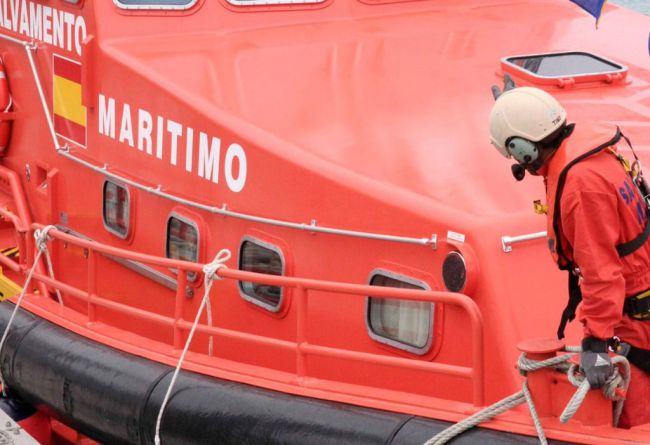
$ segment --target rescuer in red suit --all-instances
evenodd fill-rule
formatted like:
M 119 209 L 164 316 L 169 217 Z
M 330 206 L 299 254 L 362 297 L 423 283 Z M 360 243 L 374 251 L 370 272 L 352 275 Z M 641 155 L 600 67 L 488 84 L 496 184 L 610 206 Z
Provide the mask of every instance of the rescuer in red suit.
M 617 143 L 623 138 L 619 129 L 614 125 L 583 123 L 567 123 L 566 111 L 554 97 L 540 89 L 528 87 L 515 88 L 511 88 L 501 94 L 498 89 L 494 90 L 496 101 L 490 117 L 491 142 L 501 154 L 516 161 L 512 169 L 515 177 L 520 181 L 526 172 L 544 177 L 547 193 L 548 246 L 557 265 L 570 273 L 570 301 L 563 314 L 558 336 L 562 339 L 565 324 L 574 318 L 577 305 L 579 318 L 584 327 L 581 358 L 581 369 L 593 389 L 603 386 L 614 370 L 608 351 L 616 351 L 627 356 L 632 365 L 632 377 L 619 426 L 626 428 L 650 422 L 650 297 L 643 294 L 650 289 L 650 225 L 648 221 L 648 208 L 642 196 L 645 184 L 632 166 L 631 172 L 617 151 Z

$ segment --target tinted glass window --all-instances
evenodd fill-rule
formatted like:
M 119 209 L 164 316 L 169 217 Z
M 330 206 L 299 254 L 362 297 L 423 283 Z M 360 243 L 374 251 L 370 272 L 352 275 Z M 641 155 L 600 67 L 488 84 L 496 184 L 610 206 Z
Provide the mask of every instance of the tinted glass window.
M 129 229 L 130 217 L 130 200 L 129 193 L 126 187 L 114 183 L 107 180 L 104 185 L 103 194 L 103 218 L 105 226 L 109 231 L 123 238 L 127 237 Z
M 198 262 L 198 231 L 195 225 L 191 223 L 174 216 L 171 216 L 168 221 L 166 255 L 169 258 L 194 262 Z M 190 272 L 188 275 L 188 280 L 193 281 L 196 277 L 196 273 Z
M 562 77 L 593 74 L 611 73 L 621 71 L 623 67 L 588 53 L 579 53 L 567 53 L 540 55 L 536 55 L 508 58 L 505 60 L 522 69 L 538 76 L 549 77 Z
M 418 349 L 424 349 L 428 344 L 431 336 L 433 304 L 425 302 L 369 297 L 368 312 L 368 319 L 371 331 L 377 336 L 389 340 L 389 344 L 399 347 L 403 345 Z M 376 273 L 372 278 L 369 284 L 377 286 L 424 290 L 425 287 L 402 280 Z
M 239 266 L 240 270 L 279 276 L 283 274 L 283 262 L 279 251 L 250 240 L 246 240 L 241 244 L 240 255 L 240 262 Z M 245 299 L 273 311 L 277 311 L 281 303 L 282 291 L 281 287 L 243 281 L 239 283 L 241 291 Z

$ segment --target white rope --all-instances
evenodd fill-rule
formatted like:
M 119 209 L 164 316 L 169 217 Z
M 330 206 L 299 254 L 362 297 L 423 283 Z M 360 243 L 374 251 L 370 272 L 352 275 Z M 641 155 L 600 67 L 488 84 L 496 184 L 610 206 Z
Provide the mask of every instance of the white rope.
M 220 268 L 225 267 L 225 262 L 229 260 L 231 256 L 231 252 L 226 249 L 222 249 L 215 257 L 213 261 L 203 266 L 204 280 L 204 295 L 193 324 L 171 380 L 159 411 L 157 419 L 154 439 L 155 445 L 161 445 L 160 432 L 162 417 L 167 404 L 184 360 L 187 353 L 204 307 L 209 303 L 209 295 L 214 280 L 221 279 L 216 273 Z M 209 319 L 211 323 L 211 317 Z
M 424 445 L 442 445 L 464 432 L 526 401 L 541 445 L 547 445 L 547 440 L 528 387 L 527 378 L 523 382 L 523 390 L 505 398 L 442 431 L 424 443 Z M 581 351 L 580 347 L 566 347 L 565 351 L 570 353 L 539 361 L 529 359 L 523 352 L 518 361 L 518 368 L 524 377 L 530 372 L 549 367 L 566 373 L 570 382 L 578 388 L 559 419 L 564 423 L 573 417 L 590 388 L 588 381 L 580 374 L 576 374 L 577 365 L 567 363 L 576 353 Z M 617 402 L 613 414 L 613 425 L 617 426 L 623 408 L 624 398 L 619 396 L 616 391 L 619 388 L 627 392 L 630 379 L 630 368 L 627 359 L 622 356 L 616 356 L 612 358 L 612 364 L 620 364 L 623 368 L 623 375 L 621 375 L 617 367 L 602 389 L 604 394 L 609 399 Z
M 619 387 L 624 393 L 628 389 L 631 376 L 629 363 L 624 356 L 614 356 L 611 360 L 613 364 L 620 364 L 624 370 L 622 376 L 618 366 L 614 368 L 614 372 L 606 382 L 602 389 L 604 396 L 609 399 L 616 402 L 613 412 L 613 426 L 617 427 L 624 404 L 625 398 L 618 395 L 616 391 Z M 590 389 L 589 383 L 582 374 L 577 374 L 578 365 L 572 364 L 567 374 L 569 381 L 578 388 L 570 400 L 559 418 L 562 423 L 568 422 L 573 416 L 581 405 Z
M 51 229 L 56 229 L 56 227 L 52 225 L 48 225 L 41 230 L 36 230 L 34 233 L 34 237 L 36 241 L 36 246 L 39 251 L 39 256 L 41 252 L 45 253 L 46 265 L 47 263 L 49 277 L 54 281 L 55 280 L 54 276 L 53 267 L 49 251 L 47 247 L 47 242 L 49 239 L 48 234 Z M 60 305 L 63 305 L 63 301 L 62 296 L 59 289 L 55 287 L 55 292 L 57 296 L 57 299 Z M 37 264 L 38 260 L 33 263 Z
M 46 252 L 46 257 L 48 257 L 46 242 L 48 238 L 48 232 L 55 227 L 50 225 L 43 228 L 43 230 L 36 230 L 34 233 L 34 237 L 38 248 L 38 252 L 17 300 L 13 311 L 3 333 L 2 338 L 0 341 L 0 356 L 5 343 L 10 329 L 14 321 L 16 315 L 22 303 L 24 297 L 31 282 L 33 276 L 42 254 Z M 2 386 L 2 392 L 5 397 L 6 395 L 6 383 L 0 366 L 0 383 Z M 62 304 L 60 294 L 58 294 L 60 303 Z

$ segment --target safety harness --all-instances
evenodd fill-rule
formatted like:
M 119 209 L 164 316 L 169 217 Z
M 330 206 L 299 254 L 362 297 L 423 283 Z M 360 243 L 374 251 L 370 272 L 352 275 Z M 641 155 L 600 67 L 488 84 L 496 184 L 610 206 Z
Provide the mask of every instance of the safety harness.
M 643 177 L 640 162 L 628 138 L 618 128 L 615 136 L 609 141 L 579 156 L 564 167 L 559 176 L 555 200 L 555 208 L 553 225 L 556 235 L 559 231 L 559 209 L 561 195 L 568 171 L 577 163 L 603 151 L 611 153 L 623 167 L 628 174 L 642 197 L 646 207 L 646 226 L 640 234 L 630 241 L 616 246 L 618 256 L 622 258 L 631 254 L 643 246 L 650 237 L 650 188 Z M 568 291 L 569 297 L 567 305 L 563 311 L 557 333 L 559 339 L 564 338 L 565 325 L 575 318 L 577 307 L 582 300 L 582 295 L 579 283 L 580 274 L 579 269 L 575 263 L 568 259 L 562 250 L 562 243 L 556 242 L 554 247 L 558 256 L 560 268 L 568 271 Z M 650 289 L 637 295 L 626 298 L 624 305 L 624 313 L 636 320 L 643 321 L 650 321 Z M 650 350 L 641 349 L 628 344 L 622 343 L 626 347 L 618 348 L 616 352 L 627 356 L 630 361 L 643 370 L 650 373 Z M 612 148 L 610 148 L 623 138 L 632 151 L 635 160 L 632 164 Z

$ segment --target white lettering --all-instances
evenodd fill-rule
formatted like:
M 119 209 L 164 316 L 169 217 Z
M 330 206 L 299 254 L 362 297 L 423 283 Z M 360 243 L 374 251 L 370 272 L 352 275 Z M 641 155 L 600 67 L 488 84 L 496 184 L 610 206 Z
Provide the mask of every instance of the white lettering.
M 177 158 L 178 138 L 182 133 L 182 125 L 172 120 L 168 120 L 167 125 L 167 129 L 171 136 L 170 153 L 170 161 L 172 165 L 177 165 Z
M 156 151 L 156 156 L 159 160 L 163 158 L 163 127 L 164 129 L 163 119 L 161 116 L 157 116 L 157 128 Z
M 231 191 L 236 192 L 240 192 L 243 188 L 245 184 L 247 175 L 247 161 L 245 153 L 243 149 L 239 144 L 233 143 L 228 148 L 225 160 L 225 171 L 224 171 L 227 184 Z M 238 171 L 236 179 L 233 174 L 233 162 L 236 158 L 238 162 Z
M 7 0 L 3 0 L 3 26 L 7 29 L 11 29 L 11 21 L 9 20 L 8 13 L 8 5 Z
M 192 172 L 193 157 L 193 138 L 194 130 L 189 127 L 186 130 L 186 147 L 185 164 L 185 168 L 187 172 Z
M 31 37 L 38 40 L 42 40 L 42 5 L 36 5 L 30 1 L 30 31 Z
M 153 114 L 148 109 L 134 108 L 132 113 L 130 104 L 118 102 L 113 98 L 100 93 L 98 97 L 98 124 L 99 134 L 115 139 L 118 131 L 117 140 L 126 146 L 135 147 L 141 152 L 153 156 L 154 152 L 157 159 L 190 173 L 196 171 L 196 175 L 210 183 L 219 184 L 220 177 L 231 192 L 238 193 L 244 189 L 247 180 L 248 166 L 246 152 L 240 144 L 232 143 L 222 151 L 220 138 L 160 115 Z M 185 145 L 184 160 L 179 160 L 179 150 L 183 150 L 182 141 Z M 169 143 L 169 153 L 164 153 L 164 147 Z
M 86 27 L 84 19 L 82 16 L 77 16 L 75 23 L 75 48 L 78 55 L 81 56 L 82 52 L 82 43 L 86 36 Z
M 11 18 L 12 18 L 10 26 L 13 31 L 16 32 L 18 31 L 18 20 L 19 14 L 18 7 L 19 9 L 20 0 L 16 0 L 11 2 Z
M 204 179 L 211 180 L 215 183 L 218 183 L 219 160 L 220 156 L 220 139 L 212 136 L 210 147 L 208 152 L 208 135 L 200 131 L 199 140 L 199 154 L 198 175 Z
M 152 118 L 151 114 L 144 110 L 140 109 L 138 111 L 138 149 L 143 152 L 144 146 L 144 142 L 146 142 L 146 150 L 147 154 L 152 154 L 152 140 L 151 136 L 152 132 Z
M 72 26 L 74 25 L 75 19 L 73 14 L 65 12 L 64 16 L 65 28 L 65 34 L 66 36 L 65 49 L 71 52 L 72 48 Z
M 53 34 L 52 32 L 53 40 L 53 45 L 63 48 L 64 46 L 64 26 L 63 11 L 54 10 L 53 15 Z
M 22 3 L 20 15 L 20 20 L 19 33 L 30 36 L 29 35 L 29 26 L 28 9 L 27 9 L 25 4 L 25 0 L 22 0 Z
M 124 141 L 128 141 L 128 144 L 132 147 L 134 147 L 134 139 L 133 134 L 131 114 L 129 105 L 125 103 L 123 107 L 121 124 L 120 129 L 119 141 L 124 144 Z
M 106 103 L 106 99 L 104 95 L 100 93 L 99 98 L 99 133 L 108 136 L 115 139 L 115 99 L 109 98 L 107 107 Z
M 46 43 L 52 44 L 52 36 L 51 32 L 52 26 L 52 8 L 48 6 L 43 6 L 43 41 Z

